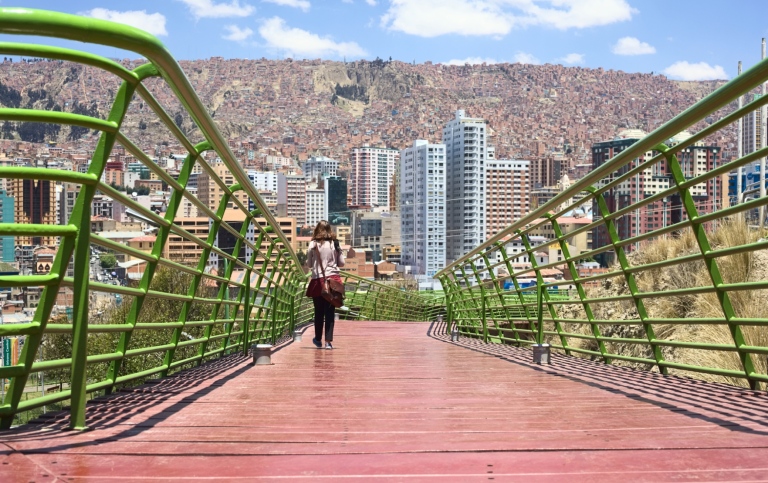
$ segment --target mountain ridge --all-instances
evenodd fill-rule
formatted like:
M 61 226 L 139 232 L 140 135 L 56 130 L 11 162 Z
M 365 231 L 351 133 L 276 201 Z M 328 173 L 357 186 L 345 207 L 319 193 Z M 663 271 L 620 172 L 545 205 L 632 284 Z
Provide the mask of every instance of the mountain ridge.
M 612 138 L 620 128 L 641 128 L 648 133 L 722 84 L 718 81 L 680 83 L 658 75 L 555 65 L 502 64 L 451 66 L 431 63 L 417 64 L 381 60 L 356 62 L 224 59 L 216 58 L 179 62 L 225 136 L 251 142 L 257 150 L 302 158 L 317 152 L 345 160 L 352 146 L 367 143 L 402 149 L 417 138 L 439 143 L 442 127 L 461 108 L 470 116 L 485 118 L 493 132 L 498 158 L 542 158 L 559 151 L 573 162 L 588 162 L 590 144 Z M 46 98 L 32 101 L 34 108 L 56 103 L 70 113 L 77 104 L 105 118 L 120 80 L 96 69 L 57 61 L 0 63 L 0 83 L 7 93 L 17 92 L 22 106 L 29 105 L 31 92 L 46 91 Z M 143 147 L 161 142 L 174 143 L 169 131 L 157 131 L 157 124 L 141 99 L 130 106 L 124 128 L 128 136 Z M 145 84 L 180 127 L 194 139 L 201 136 L 164 83 L 153 78 Z M 21 139 L 19 125 L 3 125 L 0 136 Z M 63 128 L 57 135 L 47 134 L 47 140 L 65 141 L 71 130 Z M 141 61 L 121 61 L 128 68 L 136 68 Z M 733 135 L 727 131 L 724 137 L 712 141 L 728 142 Z

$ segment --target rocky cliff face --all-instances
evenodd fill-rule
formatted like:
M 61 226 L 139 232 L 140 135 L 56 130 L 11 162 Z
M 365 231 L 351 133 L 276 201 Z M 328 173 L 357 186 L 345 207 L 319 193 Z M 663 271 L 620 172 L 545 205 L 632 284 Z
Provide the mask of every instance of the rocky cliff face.
M 332 92 L 338 96 L 353 101 L 362 101 L 368 104 L 373 99 L 391 102 L 397 102 L 410 93 L 413 86 L 418 85 L 422 86 L 427 84 L 425 80 L 421 75 L 406 71 L 402 62 L 387 62 L 378 60 L 373 62 L 362 61 L 345 64 L 336 63 L 324 64 L 315 73 L 315 92 Z

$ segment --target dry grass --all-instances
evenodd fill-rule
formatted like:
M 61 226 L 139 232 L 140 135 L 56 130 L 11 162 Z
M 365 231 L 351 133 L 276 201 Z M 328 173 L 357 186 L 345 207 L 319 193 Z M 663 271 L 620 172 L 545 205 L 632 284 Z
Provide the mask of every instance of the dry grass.
M 693 261 L 637 272 L 636 281 L 640 292 L 662 292 L 692 287 L 712 286 L 710 275 L 704 261 Z M 717 318 L 725 320 L 724 312 L 716 293 L 654 297 L 642 300 L 650 318 Z M 717 258 L 715 263 L 724 283 L 760 281 L 768 278 L 768 250 L 759 250 Z M 657 339 L 694 342 L 735 346 L 733 335 L 727 324 L 655 324 L 653 330 Z M 700 252 L 694 234 L 688 229 L 675 237 L 661 238 L 645 244 L 629 257 L 630 264 L 636 267 Z M 692 365 L 743 371 L 743 366 L 738 353 L 731 351 L 664 348 L 662 352 L 665 360 Z M 707 235 L 713 250 L 750 244 L 765 235 L 737 221 L 723 221 Z M 768 291 L 751 290 L 729 292 L 728 297 L 737 317 L 752 318 L 765 318 L 765 308 L 768 303 Z M 596 319 L 625 320 L 640 318 L 633 300 L 590 304 Z M 605 280 L 601 287 L 587 289 L 587 295 L 591 298 L 630 294 L 623 276 Z M 607 324 L 600 326 L 601 335 L 609 337 L 625 337 L 647 339 L 643 325 Z M 740 330 L 747 345 L 768 347 L 768 326 L 743 326 Z M 605 347 L 618 354 L 653 359 L 650 349 L 644 345 L 609 343 Z M 748 385 L 744 379 L 724 377 L 700 373 L 685 372 L 686 376 L 744 386 Z M 751 355 L 751 360 L 756 372 L 766 374 L 768 366 L 765 355 Z M 559 316 L 566 318 L 581 318 L 584 312 L 573 306 L 565 306 Z M 597 342 L 572 338 L 568 344 L 597 351 Z M 568 331 L 585 334 L 592 333 L 589 325 L 569 324 Z M 651 365 L 629 364 L 637 368 L 654 369 Z

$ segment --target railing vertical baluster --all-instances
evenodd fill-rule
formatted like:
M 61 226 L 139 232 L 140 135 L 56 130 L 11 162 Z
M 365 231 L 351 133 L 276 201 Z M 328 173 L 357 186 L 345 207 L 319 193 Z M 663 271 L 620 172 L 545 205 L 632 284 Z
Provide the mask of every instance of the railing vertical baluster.
M 73 341 L 71 375 L 71 413 L 70 426 L 75 429 L 86 429 L 85 413 L 87 376 L 87 350 L 89 307 L 89 294 L 90 224 L 91 216 L 90 209 L 96 190 L 96 185 L 85 186 L 79 195 L 70 220 L 74 219 L 79 227 L 74 256 L 75 267 L 74 280 L 75 302 L 73 306 Z M 88 172 L 100 178 L 105 168 L 116 138 L 116 134 L 103 132 L 96 147 Z M 118 126 L 122 123 L 137 85 L 126 81 L 121 84 L 107 120 Z M 139 81 L 158 74 L 154 66 L 146 64 L 135 70 Z M 147 270 L 149 274 L 144 289 L 148 290 L 153 267 L 150 263 Z M 129 331 L 122 334 L 129 338 Z M 135 314 L 137 318 L 141 303 Z M 29 349 L 36 352 L 36 346 Z
M 531 245 L 527 234 L 519 234 L 528 255 L 531 266 L 535 273 L 537 286 L 544 286 L 544 280 L 540 269 L 535 257 L 535 253 Z M 545 289 L 542 293 L 542 297 L 548 308 L 550 315 L 550 317 L 553 321 L 555 330 L 559 337 L 563 347 L 567 347 L 567 342 L 562 333 L 562 328 L 560 324 L 557 320 L 557 314 L 553 306 L 550 302 L 549 292 Z M 537 308 L 537 318 L 541 321 L 537 330 L 543 330 L 543 314 L 541 309 Z
M 161 377 L 167 376 L 175 354 L 175 352 L 185 328 L 185 325 L 194 302 L 191 299 L 183 303 L 179 316 L 176 320 L 181 323 L 181 327 L 174 328 L 172 333 L 170 343 L 174 346 L 167 350 L 164 356 L 163 364 L 165 368 L 161 373 Z M 210 144 L 206 141 L 195 146 L 195 154 L 191 153 L 186 156 L 179 174 L 178 181 L 185 190 L 195 164 L 199 158 L 200 154 L 210 149 Z M 197 269 L 187 293 L 188 296 L 195 297 L 199 288 L 203 275 L 208 256 L 206 253 L 198 262 Z M 173 222 L 183 197 L 183 193 L 179 191 L 174 191 L 166 216 L 166 220 Z M 169 232 L 164 238 L 166 244 L 170 233 Z M 209 233 L 209 240 L 213 239 Z

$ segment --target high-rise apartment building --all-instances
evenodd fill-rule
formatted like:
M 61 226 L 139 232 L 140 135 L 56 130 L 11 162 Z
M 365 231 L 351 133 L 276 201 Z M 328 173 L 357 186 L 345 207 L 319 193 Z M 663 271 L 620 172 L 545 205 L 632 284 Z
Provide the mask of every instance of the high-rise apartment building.
M 401 250 L 401 264 L 412 266 L 412 274 L 432 276 L 446 266 L 446 148 L 444 144 L 431 144 L 424 140 L 417 140 L 409 147 L 400 152 L 400 176 Z
M 14 218 L 15 214 L 14 205 L 15 199 L 7 195 L 6 191 L 0 187 L 0 223 L 14 223 Z M 15 249 L 14 238 L 13 236 L 0 236 L 0 262 L 14 262 L 15 258 L 14 249 Z
M 751 154 L 765 146 L 765 142 L 766 128 L 763 118 L 763 108 L 750 112 L 742 118 L 741 140 L 742 156 Z M 736 193 L 738 188 L 736 180 L 738 171 L 742 173 L 742 178 L 741 197 L 758 196 L 760 191 L 760 187 L 761 179 L 765 177 L 761 173 L 761 167 L 763 159 L 762 158 L 752 162 L 733 173 L 734 181 L 730 194 L 735 202 L 739 197 Z M 745 96 L 745 102 L 753 102 L 758 100 L 762 94 L 753 94 Z
M 278 211 L 278 188 L 279 184 L 278 173 L 274 172 L 265 172 L 250 170 L 247 173 L 248 177 L 258 193 L 266 207 L 276 216 Z M 250 198 L 248 208 L 252 212 L 256 207 L 255 202 Z
M 337 176 L 331 176 L 324 179 L 324 191 L 325 211 L 327 214 L 327 220 L 333 225 L 349 225 L 350 221 L 350 213 L 347 204 L 347 180 Z
M 14 222 L 20 224 L 38 224 L 57 225 L 59 220 L 56 195 L 56 183 L 46 180 L 24 179 L 12 179 L 8 184 L 8 196 L 14 197 Z M 15 241 L 16 245 L 37 246 L 58 246 L 58 236 L 18 236 Z
M 81 185 L 73 183 L 62 182 L 60 191 L 58 192 L 59 200 L 59 223 L 63 225 L 68 224 L 78 195 L 81 188 Z
M 305 220 L 305 224 L 313 228 L 320 220 L 327 220 L 328 213 L 325 209 L 325 190 L 314 185 L 312 186 L 307 186 L 305 193 L 305 205 L 306 209 Z
M 185 265 L 193 266 L 199 263 L 204 251 L 203 247 L 192 241 L 174 233 L 170 233 L 162 256 Z M 175 223 L 190 233 L 204 240 L 209 235 L 212 224 L 212 220 L 208 216 L 202 217 L 177 217 Z M 228 229 L 219 227 L 214 245 L 229 254 L 234 255 L 236 239 Z M 274 218 L 290 245 L 295 251 L 296 229 L 295 219 L 291 218 L 278 218 Z M 233 230 L 240 232 L 246 215 L 238 209 L 225 211 L 223 219 Z M 259 231 L 255 228 L 254 223 L 264 226 L 267 219 L 260 217 L 255 217 L 246 231 L 245 239 L 253 245 L 257 241 Z M 224 259 L 215 251 L 211 251 L 207 261 L 207 266 L 218 270 L 222 275 L 224 267 Z M 237 258 L 244 263 L 249 263 L 253 252 L 252 248 L 247 244 L 241 244 Z M 263 263 L 257 259 L 253 272 L 258 273 Z M 279 238 L 276 233 L 272 232 L 268 236 L 273 239 Z M 276 252 L 272 252 L 272 260 L 276 258 Z M 281 248 L 283 243 L 278 243 L 276 247 Z M 243 270 L 239 265 L 235 270 Z M 264 241 L 261 248 L 267 245 Z
M 762 137 L 765 130 L 763 124 L 761 108 L 750 113 L 743 117 L 741 139 L 742 137 L 742 151 L 743 155 L 751 154 L 762 147 Z M 745 96 L 747 102 L 754 102 L 762 96 L 759 94 L 753 94 L 750 101 L 749 96 Z
M 318 179 L 324 176 L 336 176 L 339 165 L 339 161 L 323 156 L 312 156 L 304 163 L 303 168 L 304 176 L 307 181 L 318 181 Z
M 350 156 L 351 169 L 349 183 L 349 198 L 350 206 L 357 208 L 390 207 L 390 188 L 399 158 L 400 152 L 394 149 L 364 145 L 361 147 L 353 148 Z
M 197 184 L 199 200 L 209 208 L 215 212 L 224 196 L 224 190 L 205 169 L 198 176 Z M 211 169 L 226 186 L 230 187 L 237 183 L 233 175 L 225 164 L 220 161 L 211 165 Z M 248 208 L 248 194 L 243 190 L 239 190 L 233 194 L 237 198 Z M 233 208 L 237 205 L 230 199 L 226 208 Z
M 296 225 L 300 227 L 305 225 L 306 217 L 306 188 L 307 184 L 305 178 L 300 175 L 278 173 L 277 203 L 279 216 L 296 218 Z
M 486 210 L 485 165 L 487 154 L 487 132 L 486 123 L 484 119 L 466 117 L 464 110 L 457 110 L 453 120 L 449 121 L 443 130 L 443 143 L 446 149 L 447 193 L 446 233 L 447 245 L 447 262 L 452 262 L 486 241 Z
M 530 175 L 530 162 L 525 160 L 493 160 L 486 161 L 486 186 L 487 190 L 486 199 L 486 230 L 489 238 L 495 235 L 530 211 L 531 188 Z
M 530 176 L 532 188 L 537 189 L 556 185 L 562 176 L 562 161 L 552 156 L 541 158 L 530 161 Z
M 666 161 L 662 160 L 603 193 L 608 209 L 612 213 L 667 190 L 675 184 Z M 678 223 L 686 218 L 680 195 L 674 194 L 633 210 L 614 220 L 619 238 L 626 239 L 644 234 L 654 230 Z M 675 152 L 685 179 L 691 179 L 715 168 L 719 163 L 722 149 L 718 146 L 707 146 L 700 142 L 685 147 L 685 140 L 691 137 L 690 133 L 682 132 L 665 143 L 672 148 L 680 143 L 681 149 Z M 592 146 L 593 170 L 602 165 L 642 138 L 646 134 L 639 130 L 624 130 L 612 141 L 596 143 Z M 723 181 L 718 177 L 689 188 L 699 214 L 709 213 L 722 207 L 719 200 L 723 197 Z M 609 183 L 653 156 L 655 152 L 646 152 L 599 182 L 599 186 Z M 593 247 L 597 248 L 611 244 L 610 238 L 602 224 L 593 230 Z M 606 252 L 596 257 L 605 267 L 613 262 L 613 252 Z M 593 216 L 596 221 L 602 216 L 596 202 L 593 202 Z M 632 251 L 636 245 L 626 245 L 625 250 Z
M 352 212 L 351 224 L 352 232 L 351 234 L 353 247 L 366 247 L 370 252 L 372 257 L 371 261 L 376 262 L 382 260 L 382 254 L 384 247 L 398 245 L 402 237 L 401 232 L 401 220 L 399 212 L 382 211 L 363 212 L 357 211 Z
M 199 216 L 199 210 L 198 206 L 192 203 L 186 196 L 182 196 L 176 213 L 178 217 L 191 218 Z M 197 195 L 197 189 L 188 187 L 185 189 L 189 194 L 196 197 Z M 117 219 L 116 210 L 114 209 L 117 205 L 116 203 L 113 207 L 113 215 L 114 219 Z M 171 194 L 173 194 L 173 188 L 171 188 Z
M 274 172 L 262 172 L 253 170 L 249 170 L 247 173 L 251 182 L 257 190 L 265 190 L 274 192 L 278 192 L 278 173 Z

